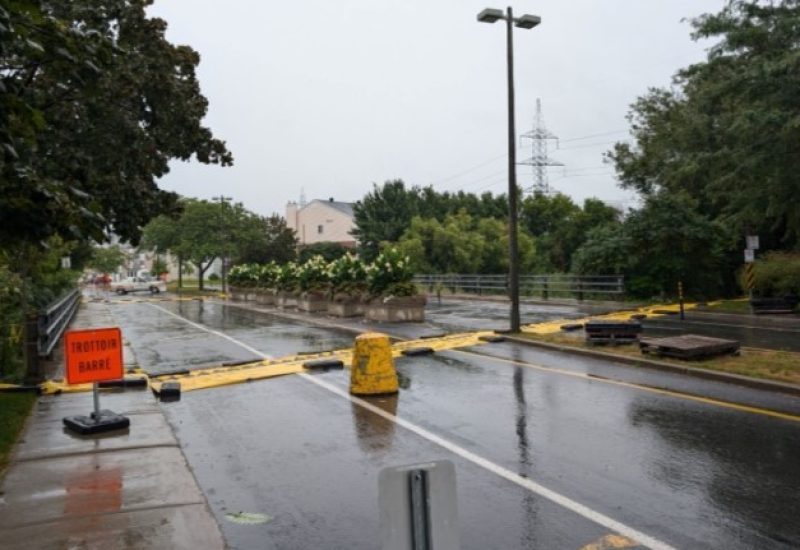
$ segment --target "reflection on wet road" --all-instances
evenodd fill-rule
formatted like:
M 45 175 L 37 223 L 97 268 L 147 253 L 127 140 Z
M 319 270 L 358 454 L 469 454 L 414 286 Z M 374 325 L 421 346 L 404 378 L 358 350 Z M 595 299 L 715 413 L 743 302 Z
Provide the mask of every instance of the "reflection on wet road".
M 800 546 L 800 461 L 800 423 L 755 414 L 526 367 L 478 355 L 446 351 L 435 356 L 399 359 L 400 395 L 369 400 L 370 404 L 464 450 L 674 547 L 683 548 L 794 548 Z M 462 548 L 578 548 L 608 534 L 610 530 L 585 515 L 563 507 L 390 420 L 296 375 L 277 379 L 186 394 L 180 402 L 164 405 L 167 416 L 232 548 L 376 548 L 378 539 L 377 474 L 385 466 L 446 458 L 456 463 Z M 229 341 L 197 329 L 142 303 L 118 308 L 117 316 L 144 369 L 199 365 L 207 351 L 229 361 L 249 353 Z M 186 303 L 163 305 L 190 320 L 225 334 L 270 355 L 348 346 L 353 337 L 342 331 L 317 328 L 223 305 Z M 488 348 L 492 353 L 522 364 L 538 353 L 537 360 L 557 363 L 565 358 L 505 343 Z M 264 525 L 243 526 L 225 522 L 225 512 L 261 512 L 274 518 Z M 342 390 L 347 389 L 347 371 L 314 375 L 313 379 Z M 602 361 L 570 358 L 572 369 L 616 369 Z M 738 396 L 751 390 L 735 389 Z

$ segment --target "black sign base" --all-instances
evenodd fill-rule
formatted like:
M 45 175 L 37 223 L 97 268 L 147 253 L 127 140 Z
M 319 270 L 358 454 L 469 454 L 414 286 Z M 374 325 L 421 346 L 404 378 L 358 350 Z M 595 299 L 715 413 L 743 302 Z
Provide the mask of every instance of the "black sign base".
M 130 420 L 126 417 L 113 412 L 109 410 L 101 410 L 99 415 L 96 419 L 94 412 L 87 416 L 82 415 L 63 418 L 63 422 L 67 429 L 81 435 L 88 435 L 129 428 Z

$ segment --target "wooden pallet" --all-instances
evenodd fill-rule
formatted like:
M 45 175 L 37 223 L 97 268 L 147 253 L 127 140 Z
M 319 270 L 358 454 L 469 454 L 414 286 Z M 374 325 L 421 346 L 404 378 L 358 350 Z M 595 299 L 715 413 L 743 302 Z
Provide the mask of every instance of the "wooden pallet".
M 636 342 L 642 330 L 641 322 L 637 321 L 600 321 L 594 320 L 586 322 L 584 328 L 586 338 L 586 342 L 594 344 L 628 344 Z
M 715 356 L 739 353 L 740 345 L 737 340 L 729 340 L 698 335 L 689 334 L 675 337 L 657 338 L 641 338 L 639 344 L 643 354 L 671 357 L 686 360 L 697 360 Z

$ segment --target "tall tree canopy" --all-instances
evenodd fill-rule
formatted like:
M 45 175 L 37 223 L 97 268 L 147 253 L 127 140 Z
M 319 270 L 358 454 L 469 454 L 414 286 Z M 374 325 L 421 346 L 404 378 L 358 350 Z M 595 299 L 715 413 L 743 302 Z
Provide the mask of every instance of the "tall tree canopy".
M 353 206 L 356 229 L 352 232 L 359 242 L 360 253 L 369 260 L 375 257 L 382 242 L 396 242 L 410 226 L 415 215 L 425 219 L 435 219 L 442 223 L 447 216 L 463 211 L 474 218 L 488 218 L 505 219 L 508 214 L 506 195 L 494 195 L 489 192 L 478 195 L 461 191 L 455 192 L 438 192 L 431 186 L 423 187 L 415 186 L 408 188 L 402 180 L 386 181 L 382 186 L 374 185 L 373 190 Z
M 137 242 L 143 224 L 158 214 L 176 212 L 177 195 L 159 189 L 155 180 L 168 172 L 170 159 L 188 160 L 193 156 L 203 163 L 232 164 L 232 156 L 201 122 L 208 108 L 194 73 L 200 56 L 188 46 L 175 46 L 165 39 L 166 23 L 145 13 L 152 0 L 20 0 L 4 3 L 0 13 L 0 145 L 3 149 L 0 163 L 0 247 L 22 242 L 37 243 L 57 234 L 69 240 L 102 239 L 109 228 L 124 239 Z
M 692 22 L 695 38 L 718 38 L 719 42 L 710 49 L 707 60 L 679 71 L 672 89 L 653 89 L 634 104 L 629 117 L 635 144 L 620 143 L 609 153 L 623 186 L 649 196 L 665 191 L 686 193 L 696 201 L 698 211 L 722 224 L 735 234 L 756 233 L 761 235 L 763 248 L 797 248 L 800 244 L 800 160 L 797 149 L 800 136 L 800 0 L 730 0 L 719 13 L 701 16 Z
M 418 272 L 431 273 L 506 273 L 508 269 L 508 261 L 509 251 L 507 222 L 488 217 L 474 218 L 463 209 L 457 213 L 448 215 L 441 222 L 435 218 L 425 218 L 415 216 L 397 244 L 399 250 L 410 257 L 413 269 Z M 534 264 L 534 241 L 526 231 L 522 229 L 518 236 L 520 255 L 520 262 L 523 272 L 528 272 Z

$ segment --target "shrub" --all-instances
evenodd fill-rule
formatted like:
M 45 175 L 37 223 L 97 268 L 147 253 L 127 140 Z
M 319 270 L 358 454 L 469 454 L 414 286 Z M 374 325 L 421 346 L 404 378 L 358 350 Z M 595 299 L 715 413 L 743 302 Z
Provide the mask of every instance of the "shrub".
M 213 273 L 209 275 L 208 280 L 211 281 L 216 281 L 220 280 L 220 276 L 218 274 L 214 273 Z
M 297 289 L 298 281 L 298 265 L 294 262 L 288 262 L 280 266 L 276 274 L 275 281 L 275 285 L 278 290 L 289 292 L 293 292 Z
M 238 287 L 252 287 L 256 285 L 258 280 L 258 274 L 261 268 L 256 264 L 240 264 L 232 268 L 228 276 L 228 280 L 229 284 Z
M 768 252 L 762 259 L 755 262 L 755 293 L 764 297 L 778 297 L 788 295 L 800 295 L 800 253 L 794 252 Z
M 371 294 L 377 296 L 411 296 L 417 294 L 417 287 L 412 283 L 413 275 L 409 258 L 401 253 L 395 248 L 388 248 L 379 254 L 373 263 L 366 268 L 368 288 Z
M 328 289 L 330 277 L 329 272 L 329 265 L 321 255 L 315 255 L 297 268 L 297 286 L 300 291 L 307 292 L 316 291 L 314 292 L 324 291 Z
M 257 286 L 261 288 L 274 289 L 277 284 L 277 280 L 280 268 L 274 261 L 260 266 L 257 277 Z
M 330 282 L 332 294 L 342 294 L 355 295 L 363 293 L 367 290 L 367 267 L 363 261 L 356 255 L 349 252 L 330 264 Z

